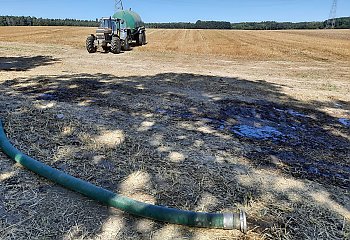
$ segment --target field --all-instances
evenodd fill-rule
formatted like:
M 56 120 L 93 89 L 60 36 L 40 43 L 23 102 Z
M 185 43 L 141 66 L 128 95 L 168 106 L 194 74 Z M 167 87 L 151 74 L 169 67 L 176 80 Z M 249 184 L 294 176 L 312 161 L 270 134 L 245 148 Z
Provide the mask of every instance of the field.
M 249 232 L 245 235 L 236 231 L 190 228 L 138 218 L 107 207 L 61 187 L 30 172 L 0 153 L 0 239 L 350 239 L 350 30 L 278 31 L 148 30 L 148 44 L 118 55 L 104 53 L 88 54 L 84 48 L 85 37 L 95 29 L 70 27 L 0 27 L 0 117 L 10 141 L 23 152 L 51 166 L 105 188 L 142 201 L 186 210 L 216 212 L 229 212 L 245 209 L 248 215 Z
M 320 60 L 329 61 L 338 60 L 347 61 L 350 57 L 350 37 L 347 30 L 325 31 L 299 31 L 295 30 L 291 31 L 240 31 L 206 30 L 159 30 L 151 29 L 146 32 L 149 39 L 149 46 L 137 50 L 144 52 L 151 53 L 168 52 L 186 54 L 197 54 L 209 57 L 219 56 L 231 59 L 252 60 L 288 60 L 297 61 Z M 22 34 L 29 30 L 25 27 L 11 27 L 6 29 L 6 32 L 0 36 L 0 41 L 31 43 L 40 43 L 59 44 L 71 46 L 77 48 L 85 48 L 81 36 L 86 36 L 94 32 L 94 28 L 60 27 L 51 28 L 45 27 L 34 27 L 26 34 Z

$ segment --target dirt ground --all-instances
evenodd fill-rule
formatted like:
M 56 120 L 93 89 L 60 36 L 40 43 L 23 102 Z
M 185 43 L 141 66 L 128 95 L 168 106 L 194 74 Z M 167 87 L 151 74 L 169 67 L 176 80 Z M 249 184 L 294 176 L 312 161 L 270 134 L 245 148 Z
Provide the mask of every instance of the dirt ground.
M 0 116 L 10 141 L 23 152 L 51 166 L 105 188 L 145 202 L 193 211 L 230 212 L 245 209 L 248 215 L 249 232 L 245 235 L 237 231 L 190 228 L 138 218 L 105 206 L 65 189 L 30 172 L 0 153 L 0 239 L 350 239 L 350 31 L 240 31 L 148 30 L 149 44 L 118 55 L 107 53 L 88 54 L 84 48 L 84 39 L 92 28 L 11 28 L 1 27 L 0 32 Z M 72 29 L 76 31 L 66 35 Z

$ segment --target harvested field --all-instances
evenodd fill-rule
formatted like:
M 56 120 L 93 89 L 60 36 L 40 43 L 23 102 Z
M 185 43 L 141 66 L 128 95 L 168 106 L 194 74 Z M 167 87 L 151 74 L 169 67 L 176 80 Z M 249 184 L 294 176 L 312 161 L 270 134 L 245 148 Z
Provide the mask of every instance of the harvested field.
M 10 141 L 22 151 L 47 164 L 75 176 L 124 195 L 150 203 L 194 211 L 229 212 L 244 208 L 248 215 L 249 231 L 247 235 L 234 231 L 189 228 L 137 218 L 102 205 L 50 182 L 13 163 L 8 157 L 0 153 L 0 214 L 0 239 L 350 239 L 350 65 L 350 31 L 210 31 L 188 30 L 148 30 L 149 44 L 118 55 L 97 53 L 89 55 L 84 48 L 85 36 L 94 30 L 89 28 L 47 27 L 1 27 L 0 32 L 0 116 Z
M 150 45 L 141 50 L 148 52 L 158 51 L 197 54 L 204 54 L 209 57 L 219 55 L 232 59 L 253 60 L 297 60 L 301 61 L 306 60 L 345 60 L 350 58 L 350 43 L 349 34 L 344 31 L 336 31 L 333 33 L 328 33 L 323 30 L 315 31 L 306 31 L 312 33 L 305 33 L 305 31 L 238 31 L 212 30 L 149 30 Z
M 286 31 L 238 31 L 216 30 L 165 30 L 151 29 L 146 32 L 150 44 L 137 50 L 149 53 L 178 53 L 190 55 L 204 55 L 207 57 L 219 56 L 230 59 L 251 60 L 291 60 L 304 61 L 315 60 L 328 61 L 341 60 L 345 61 L 350 59 L 350 39 L 348 30 L 335 30 L 331 31 L 323 30 L 316 30 L 302 31 L 298 30 Z M 60 44 L 80 48 L 84 48 L 85 37 L 94 32 L 95 28 L 67 27 L 0 27 L 0 41 L 31 43 L 39 43 Z

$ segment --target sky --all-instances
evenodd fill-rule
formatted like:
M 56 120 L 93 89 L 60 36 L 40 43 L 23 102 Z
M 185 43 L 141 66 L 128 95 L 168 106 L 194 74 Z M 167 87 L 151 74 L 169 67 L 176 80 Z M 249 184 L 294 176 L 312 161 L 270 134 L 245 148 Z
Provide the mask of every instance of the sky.
M 123 0 L 124 8 L 127 9 L 131 8 L 142 16 L 143 21 L 148 22 L 194 22 L 198 20 L 213 20 L 235 22 L 264 21 L 289 21 L 293 22 L 308 21 L 321 21 L 326 20 L 329 16 L 333 0 L 218 0 L 214 1 L 206 0 Z M 105 16 L 113 15 L 114 9 L 114 0 L 0 0 L 0 15 L 30 16 L 46 18 L 68 18 L 92 20 Z M 337 17 L 350 16 L 350 0 L 338 0 Z

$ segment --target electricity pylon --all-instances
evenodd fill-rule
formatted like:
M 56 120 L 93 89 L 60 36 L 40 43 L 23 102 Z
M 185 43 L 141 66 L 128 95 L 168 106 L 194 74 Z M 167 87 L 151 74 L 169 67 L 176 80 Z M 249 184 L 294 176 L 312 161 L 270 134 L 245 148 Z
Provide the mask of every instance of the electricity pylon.
M 123 4 L 122 0 L 115 0 L 115 12 L 117 12 L 119 10 L 123 10 Z
M 328 21 L 327 19 L 327 24 L 326 28 L 331 28 L 331 29 L 335 28 L 336 22 L 336 18 L 337 4 L 337 0 L 333 0 L 333 2 L 329 17 Z

